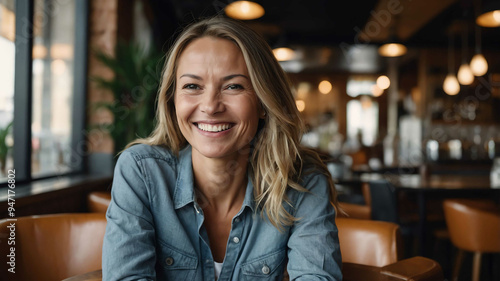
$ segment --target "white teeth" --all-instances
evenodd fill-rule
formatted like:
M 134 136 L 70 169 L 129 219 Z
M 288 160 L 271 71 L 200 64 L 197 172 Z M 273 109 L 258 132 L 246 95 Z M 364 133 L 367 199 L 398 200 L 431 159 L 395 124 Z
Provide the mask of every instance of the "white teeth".
M 211 132 L 218 132 L 227 130 L 230 128 L 230 124 L 215 125 L 205 124 L 200 124 L 198 123 L 197 125 L 200 130 Z

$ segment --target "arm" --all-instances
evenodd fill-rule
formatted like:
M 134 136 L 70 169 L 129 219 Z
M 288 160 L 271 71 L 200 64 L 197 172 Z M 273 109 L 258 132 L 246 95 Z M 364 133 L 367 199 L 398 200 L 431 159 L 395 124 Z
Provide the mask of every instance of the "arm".
M 295 207 L 296 211 L 294 216 L 301 219 L 293 225 L 288 243 L 288 256 L 289 260 L 287 269 L 291 280 L 333 280 L 338 281 L 342 280 L 341 265 L 341 257 L 337 229 L 335 222 L 335 211 L 329 200 L 329 190 L 328 183 L 324 175 L 314 174 L 306 181 L 304 185 L 310 192 L 301 193 Z
M 149 204 L 149 196 L 145 178 L 142 172 L 140 161 L 135 160 L 131 152 L 124 151 L 121 155 L 115 168 L 112 190 L 112 198 L 106 215 L 107 219 L 107 224 L 103 247 L 102 265 L 103 269 L 103 280 L 155 280 L 155 263 L 156 259 L 155 248 L 155 231 Z

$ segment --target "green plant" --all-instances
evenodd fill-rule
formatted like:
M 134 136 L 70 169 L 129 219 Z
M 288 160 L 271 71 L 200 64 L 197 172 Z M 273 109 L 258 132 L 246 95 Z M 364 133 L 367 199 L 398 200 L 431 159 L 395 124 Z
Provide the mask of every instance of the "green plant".
M 7 141 L 7 136 L 11 127 L 13 126 L 13 122 L 11 122 L 4 128 L 0 128 L 0 171 L 4 171 L 6 163 L 8 152 L 10 148 L 7 144 L 6 139 Z
M 94 110 L 103 108 L 108 110 L 113 113 L 114 118 L 113 123 L 99 126 L 109 132 L 115 143 L 115 155 L 125 147 L 130 142 L 139 137 L 147 137 L 152 131 L 155 124 L 155 102 L 159 83 L 161 75 L 161 68 L 163 64 L 163 54 L 155 50 L 145 51 L 135 44 L 118 43 L 116 47 L 114 56 L 109 55 L 100 51 L 95 52 L 96 58 L 107 67 L 113 71 L 114 75 L 113 79 L 107 79 L 100 77 L 92 77 L 99 87 L 110 90 L 114 96 L 114 102 L 99 102 L 94 104 Z

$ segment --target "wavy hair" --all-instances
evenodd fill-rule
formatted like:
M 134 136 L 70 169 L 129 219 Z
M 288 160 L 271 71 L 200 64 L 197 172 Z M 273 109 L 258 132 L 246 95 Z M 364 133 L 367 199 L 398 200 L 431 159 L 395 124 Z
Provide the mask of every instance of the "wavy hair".
M 241 50 L 249 72 L 251 82 L 257 96 L 266 114 L 263 124 L 253 140 L 253 149 L 250 158 L 250 173 L 254 188 L 254 194 L 258 205 L 265 212 L 272 224 L 280 230 L 298 220 L 286 210 L 285 204 L 292 206 L 286 195 L 287 187 L 303 192 L 308 191 L 300 185 L 300 178 L 307 171 L 313 171 L 309 167 L 326 175 L 330 188 L 329 196 L 333 205 L 337 208 L 336 192 L 332 179 L 325 165 L 313 150 L 301 146 L 300 140 L 304 130 L 304 125 L 296 106 L 288 77 L 275 58 L 269 46 L 262 37 L 238 21 L 220 17 L 213 17 L 190 25 L 182 32 L 168 53 L 162 74 L 162 79 L 157 102 L 157 124 L 151 135 L 147 138 L 135 140 L 126 147 L 139 143 L 165 146 L 178 155 L 179 151 L 188 144 L 183 136 L 177 123 L 174 102 L 176 83 L 177 62 L 182 52 L 190 42 L 196 39 L 207 36 L 226 39 L 235 43 Z

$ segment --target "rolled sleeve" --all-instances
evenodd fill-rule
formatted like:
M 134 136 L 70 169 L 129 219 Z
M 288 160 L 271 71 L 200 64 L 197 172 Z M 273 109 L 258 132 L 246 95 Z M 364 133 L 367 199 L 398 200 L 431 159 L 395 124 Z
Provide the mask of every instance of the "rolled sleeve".
M 301 219 L 291 227 L 290 237 L 288 243 L 288 257 L 289 259 L 287 269 L 291 280 L 342 280 L 341 265 L 341 258 L 337 227 L 335 224 L 335 211 L 329 200 L 329 188 L 326 176 L 318 174 L 314 174 L 305 182 L 304 187 L 310 191 L 301 193 L 295 207 L 295 217 Z
M 107 281 L 122 280 L 156 280 L 155 265 L 156 258 L 155 247 L 155 233 L 152 215 L 149 206 L 149 196 L 147 186 L 147 180 L 144 175 L 140 160 L 135 159 L 132 153 L 125 151 L 120 156 L 115 169 L 112 190 L 112 199 L 106 214 L 107 224 L 103 247 L 102 265 L 103 271 L 103 280 Z

